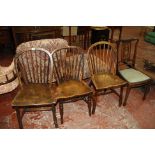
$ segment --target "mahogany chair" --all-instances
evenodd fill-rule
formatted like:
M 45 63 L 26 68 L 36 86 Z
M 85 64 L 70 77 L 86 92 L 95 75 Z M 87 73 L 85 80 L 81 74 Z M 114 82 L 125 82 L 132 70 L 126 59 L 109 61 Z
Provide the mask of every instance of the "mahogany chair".
M 56 128 L 58 127 L 55 108 L 56 104 L 56 100 L 52 97 L 51 89 L 52 71 L 52 66 L 53 64 L 52 59 L 50 54 L 47 50 L 40 48 L 30 48 L 18 53 L 17 53 L 14 59 L 16 71 L 17 73 L 21 88 L 18 93 L 14 99 L 12 103 L 12 107 L 16 110 L 17 117 L 19 125 L 19 128 L 23 128 L 22 119 L 23 116 L 25 112 L 28 112 L 42 110 L 52 110 L 53 114 L 54 123 Z
M 148 93 L 151 82 L 151 78 L 138 70 L 135 67 L 136 58 L 137 52 L 137 48 L 139 40 L 137 39 L 123 39 L 125 40 L 120 40 L 116 42 L 117 46 L 117 50 L 118 52 L 117 56 L 118 66 L 117 65 L 118 72 L 121 76 L 123 78 L 127 81 L 127 88 L 125 98 L 123 105 L 125 106 L 131 89 L 132 88 L 138 87 L 145 86 L 144 96 L 143 97 L 143 101 L 146 97 L 147 93 Z
M 83 75 L 84 59 L 84 53 L 82 49 L 77 47 L 71 46 L 70 47 L 62 48 L 53 51 L 52 55 L 54 68 L 55 78 L 58 86 L 57 87 L 55 93 L 56 96 L 55 97 L 57 100 L 59 104 L 61 120 L 61 123 L 63 123 L 63 103 L 70 102 L 72 102 L 83 99 L 88 105 L 89 116 L 91 116 L 91 101 L 93 101 L 93 107 L 95 107 L 95 103 L 96 104 L 93 99 L 93 92 L 89 86 L 82 80 Z
M 97 98 L 97 95 L 110 93 L 113 92 L 119 97 L 119 106 L 123 105 L 122 104 L 123 87 L 125 86 L 126 82 L 122 79 L 116 75 L 116 68 L 117 58 L 116 51 L 112 43 L 104 41 L 102 41 L 91 45 L 88 50 L 88 64 L 91 75 L 91 80 L 90 85 L 92 85 L 94 87 L 95 91 L 95 95 Z M 120 88 L 120 93 L 115 90 L 115 88 Z M 95 111 L 95 109 L 93 109 L 93 114 Z

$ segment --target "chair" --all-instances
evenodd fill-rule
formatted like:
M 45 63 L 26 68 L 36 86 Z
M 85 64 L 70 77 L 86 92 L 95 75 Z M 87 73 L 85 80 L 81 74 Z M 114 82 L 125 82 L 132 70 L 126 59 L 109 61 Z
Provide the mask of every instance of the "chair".
M 65 47 L 68 47 L 68 42 L 66 40 L 59 38 L 55 38 L 57 39 L 45 39 L 30 41 L 22 43 L 19 45 L 18 46 L 16 50 L 16 53 L 20 53 L 30 48 L 36 47 L 38 48 L 42 48 L 50 52 L 51 54 L 53 50 Z M 53 77 L 52 82 L 56 81 L 55 80 Z
M 14 62 L 13 60 L 12 62 L 9 66 L 5 67 L 0 65 L 0 94 L 3 94 L 8 93 L 12 91 L 18 87 L 19 83 L 15 69 Z
M 91 45 L 88 50 L 88 64 L 91 75 L 91 80 L 90 85 L 92 85 L 94 87 L 95 91 L 95 97 L 97 97 L 97 95 L 110 93 L 113 92 L 119 97 L 119 106 L 123 105 L 122 104 L 123 87 L 125 86 L 126 82 L 120 78 L 116 75 L 116 68 L 117 58 L 115 49 L 113 44 L 109 42 L 103 41 L 99 41 L 101 42 L 96 42 L 96 43 Z M 120 88 L 120 93 L 119 93 L 114 89 L 116 88 Z M 95 108 L 93 112 L 94 114 L 95 112 Z
M 117 46 L 118 56 L 117 55 L 118 65 L 118 72 L 121 76 L 123 78 L 127 81 L 127 88 L 125 98 L 123 105 L 125 106 L 130 92 L 131 88 L 133 88 L 141 86 L 145 86 L 144 97 L 143 95 L 143 100 L 145 99 L 149 89 L 149 87 L 151 83 L 151 78 L 146 75 L 143 73 L 139 71 L 135 68 L 135 64 L 137 52 L 137 48 L 139 40 L 137 39 L 123 39 L 125 40 L 120 40 L 116 42 Z
M 12 31 L 14 42 L 15 47 L 18 47 L 16 46 L 23 42 L 35 40 L 42 39 L 48 39 L 57 38 L 61 38 L 61 28 L 60 26 L 56 27 L 58 26 L 13 26 L 12 29 Z
M 54 123 L 56 128 L 58 127 L 56 116 L 56 112 L 55 108 L 56 104 L 56 100 L 52 97 L 51 89 L 52 71 L 52 59 L 50 54 L 47 50 L 40 48 L 30 48 L 16 54 L 15 58 L 14 58 L 16 70 L 18 74 L 18 80 L 19 78 L 21 88 L 18 93 L 15 97 L 12 103 L 12 107 L 16 110 L 17 117 L 19 125 L 19 128 L 23 128 L 22 119 L 23 116 L 25 112 L 35 111 L 40 110 L 52 110 L 53 114 Z
M 73 102 L 79 100 L 83 100 L 88 104 L 89 116 L 91 116 L 91 101 L 93 101 L 93 107 L 94 107 L 96 103 L 94 102 L 93 97 L 93 92 L 89 86 L 83 81 L 82 80 L 83 73 L 84 59 L 83 55 L 84 53 L 82 49 L 77 47 L 71 46 L 69 47 L 63 48 L 55 50 L 52 54 L 54 69 L 55 76 L 57 84 L 57 87 L 55 93 L 55 97 L 57 100 L 59 104 L 61 120 L 61 123 L 63 123 L 63 103 L 69 102 Z

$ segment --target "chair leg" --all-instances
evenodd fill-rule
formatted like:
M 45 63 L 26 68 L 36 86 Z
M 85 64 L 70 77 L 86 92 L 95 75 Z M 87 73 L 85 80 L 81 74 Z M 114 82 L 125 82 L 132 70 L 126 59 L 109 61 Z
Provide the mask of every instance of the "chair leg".
M 119 104 L 119 108 L 122 104 L 123 92 L 123 87 L 125 86 L 121 86 L 120 89 Z
M 59 108 L 61 120 L 61 124 L 63 124 L 63 103 L 59 103 Z
M 126 106 L 127 101 L 131 88 L 132 87 L 128 86 L 127 87 L 125 98 L 123 105 L 124 106 Z
M 18 121 L 19 128 L 22 129 L 23 129 L 22 118 L 20 113 L 20 109 L 17 107 L 15 108 Z
M 96 96 L 92 96 L 93 105 L 92 114 L 95 114 L 96 104 Z
M 143 100 L 145 100 L 147 95 L 149 92 L 150 88 L 150 84 L 146 85 L 145 84 L 144 96 L 143 95 Z
M 87 102 L 89 112 L 89 116 L 91 116 L 91 96 L 89 96 Z
M 56 110 L 55 106 L 57 106 L 53 104 L 52 107 L 53 118 L 55 126 L 55 128 L 58 128 L 57 118 L 56 115 Z

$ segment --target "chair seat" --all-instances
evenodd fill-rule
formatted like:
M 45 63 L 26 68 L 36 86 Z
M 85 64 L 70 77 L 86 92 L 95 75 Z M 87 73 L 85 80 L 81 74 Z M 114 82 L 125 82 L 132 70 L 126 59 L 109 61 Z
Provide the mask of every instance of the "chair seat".
M 87 86 L 85 82 L 81 81 L 73 80 L 68 80 L 70 81 L 66 81 L 58 85 L 58 87 L 56 89 L 55 94 L 57 99 L 66 99 L 74 97 L 75 99 L 75 97 L 79 97 L 87 94 L 92 93 L 92 90 Z
M 23 85 L 23 89 L 19 90 L 18 94 L 17 94 L 12 103 L 13 108 L 14 107 L 18 106 L 19 108 L 19 106 L 23 107 L 38 106 L 44 106 L 49 105 L 55 102 L 55 101 L 52 97 L 51 90 L 49 86 L 45 84 L 30 84 L 26 85 Z
M 150 79 L 151 78 L 141 72 L 132 68 L 130 68 L 128 69 L 121 70 L 119 71 L 122 76 L 123 77 L 125 77 L 123 78 L 129 82 L 129 83 L 133 83 L 145 81 Z
M 114 87 L 118 87 L 122 85 L 124 85 L 127 83 L 122 79 L 117 76 L 118 75 L 106 74 L 94 74 L 92 77 L 92 81 L 96 89 L 97 90 L 110 88 Z

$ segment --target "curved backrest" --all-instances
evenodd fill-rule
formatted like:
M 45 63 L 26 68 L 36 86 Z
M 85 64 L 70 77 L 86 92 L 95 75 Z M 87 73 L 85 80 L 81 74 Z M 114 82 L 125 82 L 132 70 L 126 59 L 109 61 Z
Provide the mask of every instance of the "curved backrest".
M 137 51 L 137 47 L 139 40 L 137 39 L 123 39 L 125 40 L 120 40 L 116 42 L 117 44 L 117 49 L 118 55 L 117 53 L 118 57 L 117 55 L 118 62 L 118 66 L 121 63 L 123 63 L 131 67 L 134 67 L 135 65 Z
M 53 65 L 52 60 L 50 53 L 46 50 L 41 48 L 31 48 L 16 54 L 15 58 L 14 58 L 16 70 L 17 70 L 18 78 L 20 75 L 20 79 L 18 80 L 22 79 L 22 80 L 25 84 L 32 83 L 51 83 L 52 73 L 52 69 Z
M 84 61 L 84 54 L 83 49 L 82 49 L 78 47 L 70 46 L 70 47 L 58 49 L 54 51 L 53 50 L 52 56 L 54 68 L 55 73 L 55 77 L 57 81 L 58 84 L 67 80 L 82 80 L 83 73 Z
M 117 54 L 113 44 L 109 42 L 103 41 L 102 41 L 91 45 L 88 50 L 88 64 L 91 75 L 101 73 L 109 73 L 116 74 L 116 69 L 117 57 L 116 53 Z

